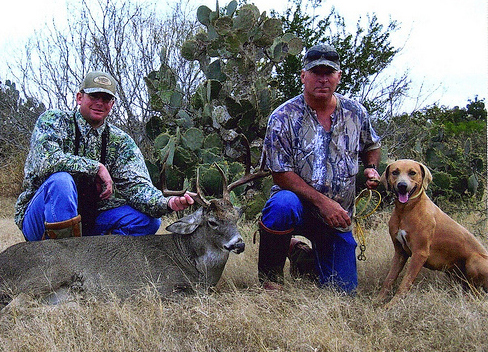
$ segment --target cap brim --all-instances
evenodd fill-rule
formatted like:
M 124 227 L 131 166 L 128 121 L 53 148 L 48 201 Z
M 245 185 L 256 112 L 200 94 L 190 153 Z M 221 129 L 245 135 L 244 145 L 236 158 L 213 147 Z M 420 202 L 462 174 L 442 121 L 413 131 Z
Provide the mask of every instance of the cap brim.
M 106 93 L 114 97 L 115 98 L 117 98 L 117 96 L 113 94 L 113 92 L 107 89 L 96 87 L 94 88 L 84 88 L 83 91 L 88 94 L 95 93 Z
M 307 63 L 309 64 L 304 65 L 304 70 L 307 71 L 313 68 L 314 67 L 324 65 L 322 66 L 327 66 L 331 67 L 337 71 L 341 70 L 339 64 L 336 63 L 332 61 L 324 59 L 320 59 Z

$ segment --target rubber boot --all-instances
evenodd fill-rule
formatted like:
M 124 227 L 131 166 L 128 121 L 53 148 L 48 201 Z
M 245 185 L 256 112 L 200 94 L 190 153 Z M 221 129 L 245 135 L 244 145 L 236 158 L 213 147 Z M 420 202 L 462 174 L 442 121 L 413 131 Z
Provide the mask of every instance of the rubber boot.
M 45 223 L 45 232 L 42 239 L 57 239 L 71 237 L 80 237 L 82 233 L 81 228 L 81 216 L 79 215 L 75 217 L 64 221 L 52 223 Z
M 259 243 L 258 266 L 258 277 L 260 282 L 265 288 L 274 289 L 279 289 L 284 282 L 283 268 L 286 260 L 290 244 L 292 230 L 288 231 L 273 231 L 266 228 L 260 220 L 259 227 L 260 239 Z

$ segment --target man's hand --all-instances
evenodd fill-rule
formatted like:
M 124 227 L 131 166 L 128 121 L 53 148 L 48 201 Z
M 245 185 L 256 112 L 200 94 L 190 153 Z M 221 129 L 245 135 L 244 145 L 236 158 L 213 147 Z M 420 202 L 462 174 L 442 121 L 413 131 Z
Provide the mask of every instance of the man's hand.
M 373 189 L 377 188 L 380 182 L 380 176 L 376 169 L 372 168 L 366 168 L 364 171 L 364 175 L 367 179 L 366 183 L 366 187 L 369 189 Z
M 186 193 L 182 196 L 174 196 L 169 199 L 168 203 L 168 207 L 175 211 L 180 211 L 185 209 L 194 203 L 194 201 L 192 197 L 187 193 Z
M 364 175 L 367 179 L 366 184 L 367 189 L 373 189 L 377 188 L 380 182 L 380 176 L 376 168 L 379 164 L 381 156 L 381 148 L 376 148 L 378 149 L 373 149 L 366 151 L 361 155 L 361 159 L 364 165 L 366 166 L 364 170 Z
M 346 211 L 341 207 L 339 203 L 327 197 L 322 195 L 323 200 L 322 203 L 323 205 L 319 207 L 320 214 L 326 223 L 330 226 L 334 228 L 348 228 L 351 224 L 351 219 Z
M 111 177 L 107 169 L 103 164 L 99 163 L 99 168 L 96 177 L 95 181 L 96 183 L 97 189 L 100 195 L 100 199 L 104 200 L 109 198 L 112 195 L 113 191 L 113 182 Z

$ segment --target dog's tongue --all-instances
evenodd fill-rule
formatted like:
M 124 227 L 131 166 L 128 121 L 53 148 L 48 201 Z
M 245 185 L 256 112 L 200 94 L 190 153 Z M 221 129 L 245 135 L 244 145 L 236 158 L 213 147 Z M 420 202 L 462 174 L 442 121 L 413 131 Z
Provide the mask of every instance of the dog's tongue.
M 406 203 L 408 201 L 409 197 L 408 193 L 404 194 L 399 194 L 398 199 L 401 203 Z

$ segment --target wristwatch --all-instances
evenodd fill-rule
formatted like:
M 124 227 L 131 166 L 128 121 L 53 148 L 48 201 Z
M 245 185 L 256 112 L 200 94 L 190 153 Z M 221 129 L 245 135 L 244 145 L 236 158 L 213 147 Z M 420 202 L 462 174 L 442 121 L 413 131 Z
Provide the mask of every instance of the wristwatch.
M 369 164 L 365 166 L 365 169 L 370 168 L 377 170 L 375 169 L 377 169 L 375 164 Z

